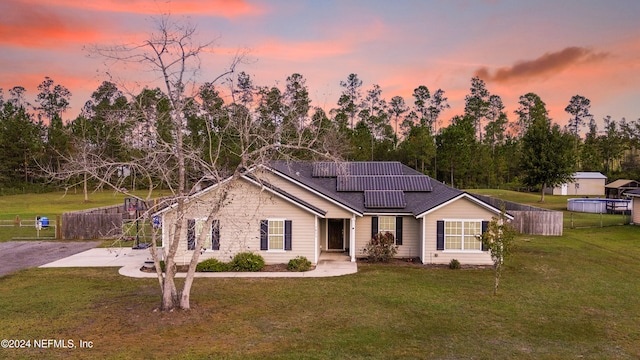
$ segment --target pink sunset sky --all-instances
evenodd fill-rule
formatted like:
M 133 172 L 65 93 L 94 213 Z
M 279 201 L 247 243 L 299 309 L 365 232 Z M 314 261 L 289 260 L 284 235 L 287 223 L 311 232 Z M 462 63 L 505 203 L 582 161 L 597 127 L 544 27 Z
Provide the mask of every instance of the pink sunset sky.
M 363 82 L 363 92 L 378 83 L 386 100 L 400 94 L 408 104 L 413 104 L 412 91 L 420 85 L 425 85 L 433 92 L 439 88 L 444 90 L 451 106 L 443 115 L 445 122 L 455 115 L 462 114 L 472 76 L 481 76 L 490 92 L 501 96 L 512 122 L 519 97 L 529 92 L 537 93 L 546 104 L 554 121 L 564 125 L 569 116 L 564 109 L 573 95 L 579 94 L 591 99 L 591 111 L 600 125 L 607 114 L 615 120 L 637 120 L 640 115 L 640 0 L 552 0 L 548 1 L 456 0 L 449 1 L 299 0 L 264 1 L 244 0 L 208 0 L 168 1 L 136 0 L 3 0 L 0 4 L 0 84 L 6 100 L 10 88 L 19 84 L 27 89 L 27 100 L 34 102 L 38 85 L 47 76 L 72 91 L 71 108 L 62 116 L 66 119 L 74 118 L 109 72 L 116 80 L 143 81 L 139 72 L 106 65 L 103 59 L 92 56 L 84 49 L 92 46 L 141 42 L 154 27 L 153 17 L 169 12 L 174 20 L 187 20 L 198 27 L 198 37 L 203 42 L 215 39 L 213 51 L 202 58 L 202 71 L 198 81 L 210 81 L 223 71 L 234 53 L 248 50 L 248 60 L 237 69 L 252 75 L 255 85 L 283 87 L 287 76 L 298 72 L 306 78 L 313 105 L 330 109 L 335 107 L 342 90 L 338 84 L 355 72 Z

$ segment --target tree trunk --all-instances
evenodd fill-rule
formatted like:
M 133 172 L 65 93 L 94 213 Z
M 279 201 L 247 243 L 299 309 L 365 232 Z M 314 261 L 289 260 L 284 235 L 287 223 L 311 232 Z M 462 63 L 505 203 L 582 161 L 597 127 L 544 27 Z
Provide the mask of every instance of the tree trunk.
M 451 165 L 450 170 L 450 183 L 451 181 L 450 186 L 453 187 L 454 187 L 454 167 L 455 166 Z
M 498 287 L 499 287 L 500 271 L 500 266 L 501 266 L 499 262 L 497 262 L 494 266 L 494 295 L 497 295 Z
M 543 203 L 545 202 L 545 195 L 546 183 L 543 183 L 542 186 L 541 194 L 541 198 L 540 202 Z
M 88 186 L 87 182 L 88 182 L 87 178 L 87 174 L 86 171 L 83 175 L 83 189 L 84 201 L 85 203 L 89 202 L 88 191 Z
M 175 264 L 170 260 L 171 265 L 168 263 L 165 264 L 166 268 L 163 283 L 162 290 L 162 294 L 161 311 L 170 311 L 176 308 L 179 304 L 179 300 L 177 291 L 174 280 L 175 274 Z

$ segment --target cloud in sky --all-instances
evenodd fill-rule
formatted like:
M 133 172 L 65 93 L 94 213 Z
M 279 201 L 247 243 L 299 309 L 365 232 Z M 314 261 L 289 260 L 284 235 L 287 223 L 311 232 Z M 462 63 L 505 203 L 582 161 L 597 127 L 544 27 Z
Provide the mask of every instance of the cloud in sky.
M 15 85 L 26 86 L 29 99 L 35 96 L 37 86 L 47 75 L 73 92 L 71 111 L 67 114 L 71 119 L 105 77 L 105 70 L 120 80 L 142 82 L 155 74 L 127 69 L 119 71 L 83 50 L 94 45 L 137 44 L 147 36 L 159 14 L 171 13 L 174 20 L 187 20 L 198 27 L 198 41 L 205 42 L 215 38 L 212 50 L 203 55 L 198 81 L 208 81 L 216 77 L 236 52 L 248 50 L 249 60 L 238 70 L 248 72 L 258 86 L 282 86 L 287 76 L 298 72 L 306 78 L 314 106 L 335 107 L 341 91 L 339 82 L 354 72 L 364 81 L 363 91 L 378 83 L 386 99 L 399 95 L 412 104 L 412 89 L 425 84 L 432 92 L 439 88 L 445 91 L 452 108 L 443 116 L 445 121 L 462 112 L 472 76 L 479 75 L 484 79 L 490 92 L 501 96 L 511 117 L 520 95 L 533 91 L 542 97 L 557 119 L 564 119 L 563 110 L 572 95 L 580 94 L 591 99 L 593 114 L 632 118 L 640 116 L 640 104 L 635 100 L 640 94 L 636 83 L 640 73 L 640 35 L 635 14 L 640 10 L 640 1 L 622 0 L 615 4 L 569 0 L 554 2 L 453 1 L 373 0 L 327 1 L 305 0 L 287 1 L 251 0 L 0 0 L 0 85 L 5 91 Z M 583 21 L 595 12 L 601 17 L 597 23 Z
M 55 11 L 45 6 L 34 6 L 27 3 L 10 1 L 0 6 L 0 10 L 3 14 L 3 18 L 0 22 L 0 44 L 12 46 L 31 48 L 53 48 L 69 42 L 78 43 L 93 41 L 99 37 L 101 21 L 84 19 L 70 16 L 62 16 Z
M 488 67 L 481 67 L 475 71 L 474 76 L 478 76 L 486 81 L 505 82 L 527 78 L 531 78 L 558 72 L 572 65 L 576 65 L 594 62 L 607 58 L 610 54 L 603 52 L 597 53 L 592 50 L 581 47 L 568 47 L 560 51 L 547 53 L 534 60 L 517 62 L 512 66 L 499 68 L 492 75 Z

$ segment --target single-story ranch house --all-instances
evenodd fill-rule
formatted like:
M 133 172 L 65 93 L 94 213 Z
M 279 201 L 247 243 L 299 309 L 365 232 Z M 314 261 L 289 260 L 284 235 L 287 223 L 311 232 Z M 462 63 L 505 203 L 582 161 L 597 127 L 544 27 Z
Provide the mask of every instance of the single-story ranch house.
M 435 264 L 447 264 L 454 258 L 462 264 L 477 265 L 491 265 L 492 261 L 488 251 L 484 250 L 477 236 L 483 232 L 491 219 L 501 213 L 499 209 L 467 193 L 445 185 L 398 162 L 287 162 L 281 161 L 247 171 L 239 180 L 225 184 L 229 190 L 223 207 L 217 211 L 211 229 L 205 230 L 203 225 L 218 184 L 205 189 L 191 196 L 180 236 L 177 263 L 188 263 L 195 248 L 195 239 L 203 230 L 209 233 L 200 259 L 215 258 L 228 262 L 236 253 L 249 251 L 262 255 L 267 264 L 285 263 L 298 256 L 304 256 L 316 265 L 321 252 L 346 252 L 354 262 L 357 257 L 365 257 L 363 250 L 375 233 L 389 232 L 394 235 L 398 249 L 397 258 L 419 258 L 422 263 Z M 175 227 L 176 207 L 168 207 L 161 211 L 163 246 L 167 246 Z

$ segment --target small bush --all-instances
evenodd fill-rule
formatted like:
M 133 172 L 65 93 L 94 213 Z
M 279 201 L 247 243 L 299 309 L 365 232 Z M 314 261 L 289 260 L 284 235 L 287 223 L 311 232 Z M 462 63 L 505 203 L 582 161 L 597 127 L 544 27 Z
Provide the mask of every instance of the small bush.
M 461 265 L 459 261 L 456 259 L 452 259 L 449 264 L 449 268 L 452 269 L 460 269 Z
M 394 236 L 389 232 L 383 233 L 385 234 L 379 233 L 374 235 L 363 251 L 367 255 L 369 262 L 388 262 L 397 254 L 398 248 L 395 244 L 395 240 Z
M 224 272 L 229 271 L 229 265 L 218 260 L 214 258 L 210 258 L 201 262 L 196 265 L 196 271 L 201 272 Z
M 236 254 L 229 264 L 232 271 L 241 272 L 247 271 L 251 272 L 255 272 L 259 271 L 264 267 L 265 263 L 264 258 L 260 255 L 249 252 L 244 252 Z
M 287 265 L 287 269 L 290 271 L 295 271 L 302 272 L 310 270 L 311 266 L 311 263 L 306 257 L 302 256 L 298 256 L 295 258 L 290 260 Z

